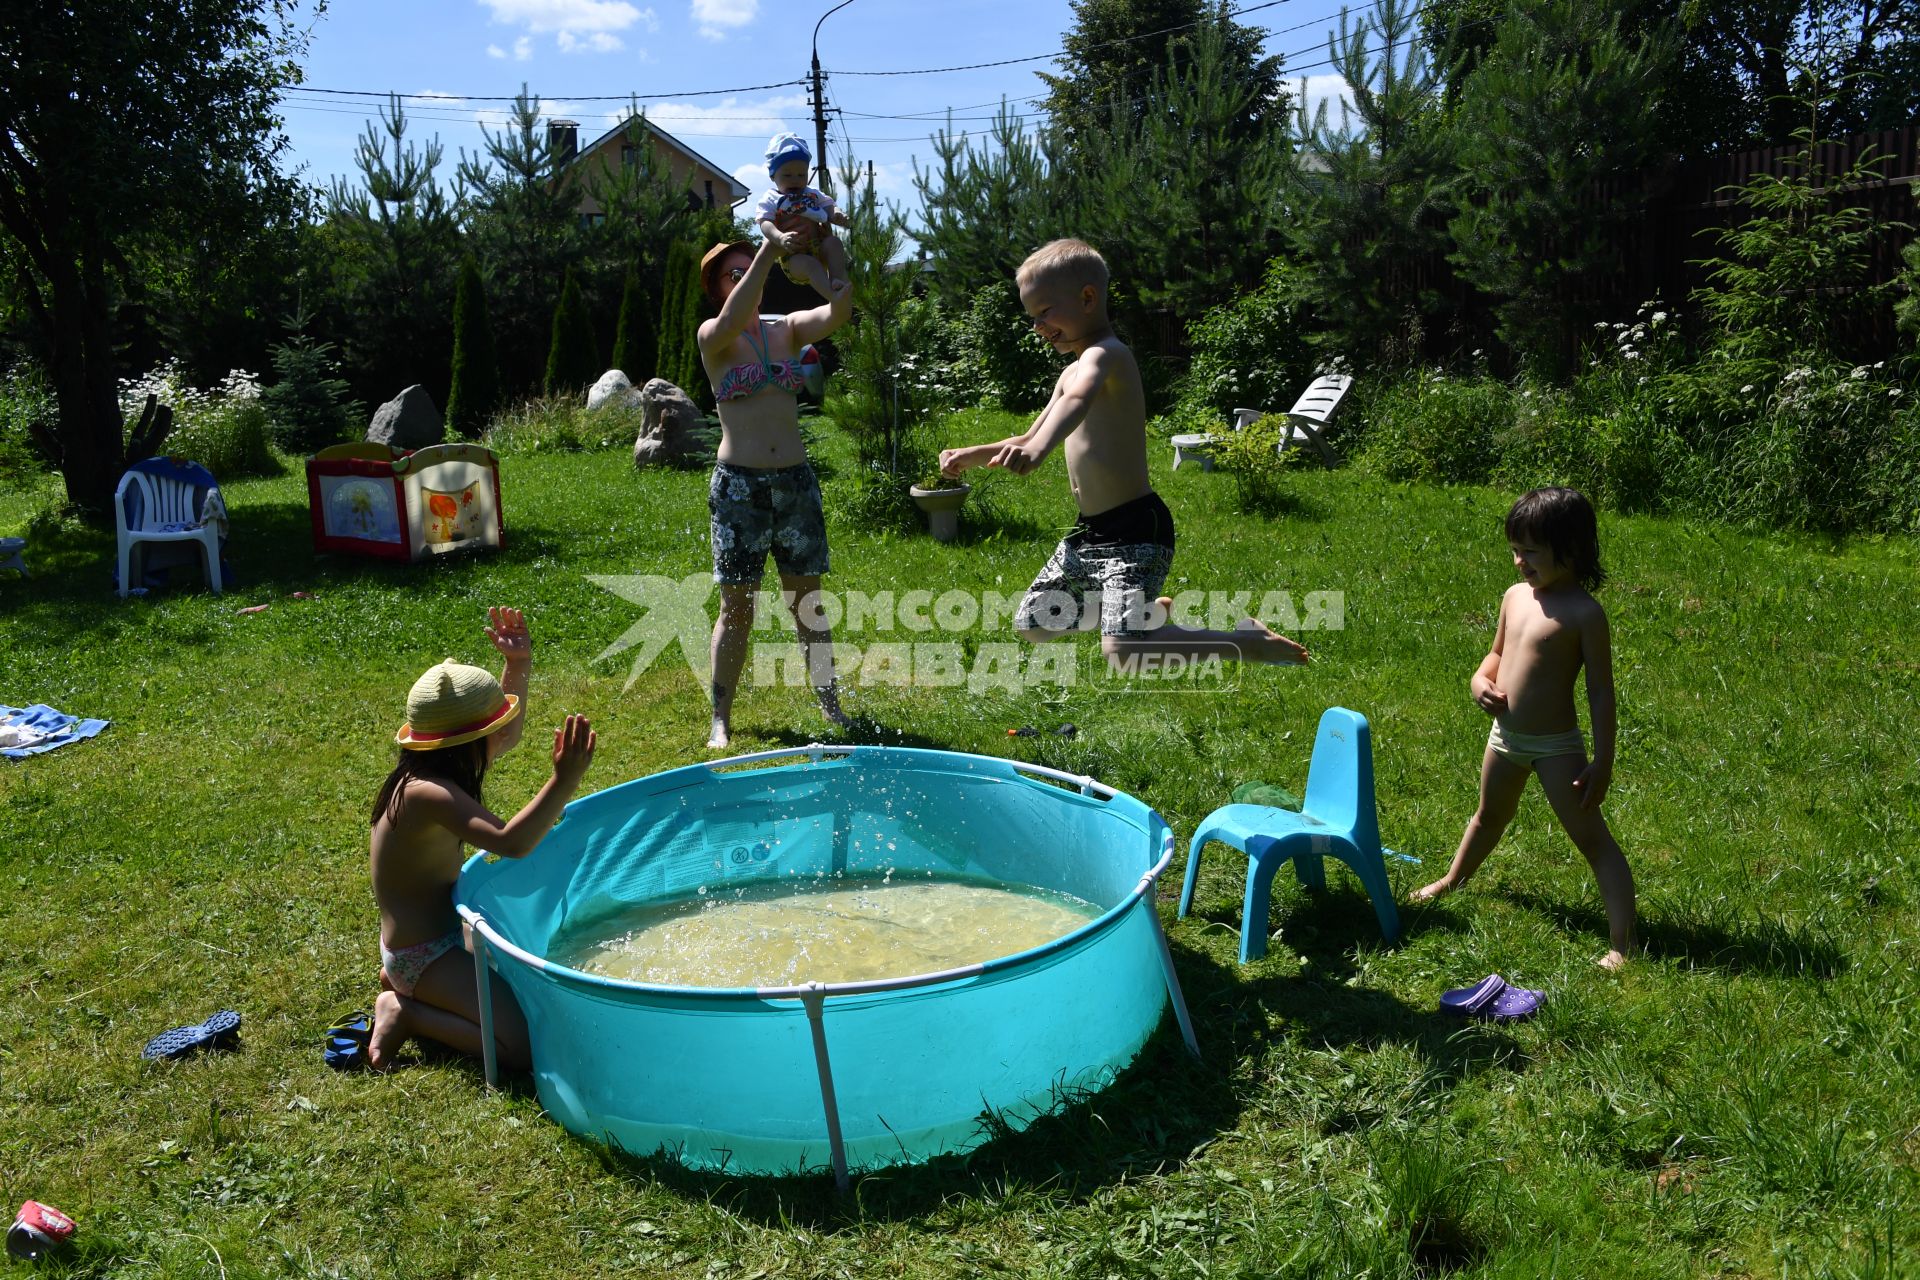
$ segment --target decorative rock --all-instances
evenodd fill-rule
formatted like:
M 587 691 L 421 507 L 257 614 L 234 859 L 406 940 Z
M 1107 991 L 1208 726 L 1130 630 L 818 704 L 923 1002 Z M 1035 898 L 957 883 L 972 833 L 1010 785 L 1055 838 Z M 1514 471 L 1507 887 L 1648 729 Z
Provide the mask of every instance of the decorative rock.
M 591 412 L 608 406 L 621 407 L 639 404 L 638 394 L 622 370 L 610 369 L 599 378 L 587 394 L 586 407 Z
M 442 443 L 445 435 L 444 422 L 440 411 L 424 388 L 417 384 L 407 388 L 376 410 L 366 436 L 368 442 L 387 444 L 395 448 L 408 451 Z
M 642 412 L 642 425 L 634 447 L 634 464 L 640 466 L 678 462 L 701 448 L 704 419 L 695 403 L 677 386 L 661 378 L 652 378 L 638 393 L 638 402 Z

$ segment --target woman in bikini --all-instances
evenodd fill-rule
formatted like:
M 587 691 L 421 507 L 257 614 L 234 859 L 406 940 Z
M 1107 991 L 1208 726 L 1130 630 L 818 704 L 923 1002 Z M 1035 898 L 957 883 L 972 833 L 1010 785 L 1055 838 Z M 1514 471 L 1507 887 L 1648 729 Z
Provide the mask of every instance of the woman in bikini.
M 824 716 L 836 725 L 847 724 L 834 683 L 831 638 L 816 596 L 829 561 L 819 483 L 806 457 L 798 422 L 797 394 L 804 384 L 798 355 L 805 345 L 825 338 L 846 323 L 852 311 L 851 288 L 843 284 L 827 305 L 783 317 L 762 317 L 758 311 L 768 274 L 786 250 L 770 239 L 757 248 L 745 241 L 716 245 L 701 260 L 701 282 L 719 313 L 699 326 L 697 344 L 718 405 L 723 434 L 708 494 L 714 573 L 723 600 L 712 638 L 712 713 L 709 749 L 730 744 L 731 711 L 753 624 L 756 591 L 771 551 L 794 620 L 809 678 Z

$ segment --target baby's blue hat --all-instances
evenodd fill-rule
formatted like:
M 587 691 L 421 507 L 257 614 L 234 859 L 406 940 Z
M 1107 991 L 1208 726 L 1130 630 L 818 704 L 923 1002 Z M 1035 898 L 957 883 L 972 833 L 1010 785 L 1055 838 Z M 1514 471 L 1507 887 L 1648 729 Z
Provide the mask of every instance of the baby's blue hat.
M 783 164 L 796 157 L 811 160 L 810 150 L 802 139 L 794 133 L 787 132 L 775 135 L 770 141 L 765 153 L 770 177 Z

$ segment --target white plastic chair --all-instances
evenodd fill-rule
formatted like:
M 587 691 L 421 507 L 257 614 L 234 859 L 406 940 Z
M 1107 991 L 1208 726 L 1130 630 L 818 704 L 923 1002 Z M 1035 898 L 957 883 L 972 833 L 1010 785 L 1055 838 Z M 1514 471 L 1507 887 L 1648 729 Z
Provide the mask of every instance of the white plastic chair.
M 145 544 L 193 542 L 200 545 L 210 590 L 216 595 L 222 592 L 220 542 L 227 519 L 223 499 L 210 473 L 193 463 L 153 458 L 126 471 L 118 484 L 114 505 L 118 558 L 117 593 L 124 598 L 134 583 Z
M 1286 413 L 1290 428 L 1279 444 L 1280 452 L 1290 445 L 1303 448 L 1310 445 L 1324 464 L 1330 467 L 1340 465 L 1342 458 L 1324 439 L 1321 432 L 1333 418 L 1353 381 L 1349 374 L 1328 374 L 1316 378 Z M 1212 450 L 1221 437 L 1212 434 L 1197 433 L 1174 436 L 1171 441 L 1175 450 L 1174 470 L 1188 460 L 1198 460 L 1206 472 L 1213 469 Z M 1238 431 L 1266 416 L 1268 411 L 1246 408 L 1235 408 L 1232 429 Z
M 1327 374 L 1316 378 L 1287 412 L 1290 430 L 1283 436 L 1279 447 L 1282 452 L 1290 445 L 1301 448 L 1311 446 L 1324 464 L 1331 467 L 1340 465 L 1342 458 L 1325 440 L 1321 433 L 1332 420 L 1352 384 L 1352 376 L 1344 374 Z M 1262 410 L 1240 408 L 1235 410 L 1234 426 L 1237 431 L 1266 415 Z

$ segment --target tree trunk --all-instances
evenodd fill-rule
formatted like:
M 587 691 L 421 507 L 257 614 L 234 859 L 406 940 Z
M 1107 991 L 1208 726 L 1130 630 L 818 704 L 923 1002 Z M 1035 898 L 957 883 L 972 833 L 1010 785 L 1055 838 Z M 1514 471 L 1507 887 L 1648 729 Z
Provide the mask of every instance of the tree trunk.
M 118 402 L 105 264 L 97 254 L 86 255 L 92 260 L 80 263 L 58 258 L 49 276 L 47 293 L 51 299 L 50 372 L 60 417 L 61 468 L 69 501 L 89 523 L 110 523 L 113 494 L 126 461 L 123 439 L 123 421 Z

